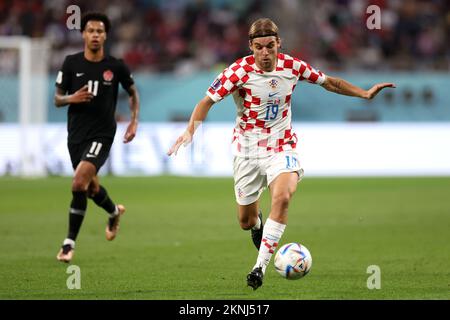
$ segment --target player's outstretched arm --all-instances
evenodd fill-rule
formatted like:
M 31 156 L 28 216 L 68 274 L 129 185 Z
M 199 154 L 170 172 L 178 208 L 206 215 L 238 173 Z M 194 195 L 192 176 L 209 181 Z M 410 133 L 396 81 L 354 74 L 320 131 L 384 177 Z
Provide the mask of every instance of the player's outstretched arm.
M 371 99 L 375 97 L 382 89 L 387 88 L 395 88 L 395 83 L 381 83 L 374 85 L 370 90 L 365 90 L 354 85 L 342 79 L 329 76 L 327 76 L 326 80 L 322 85 L 326 90 L 340 94 L 349 96 L 353 96 L 362 98 L 367 99 Z
M 168 157 L 174 154 L 176 155 L 178 150 L 181 145 L 185 146 L 191 142 L 196 129 L 206 117 L 210 109 L 215 102 L 208 96 L 205 96 L 196 106 L 193 111 L 188 125 L 184 133 L 178 137 L 176 141 L 167 153 Z
M 93 97 L 94 97 L 92 93 L 88 91 L 88 86 L 86 85 L 71 95 L 66 95 L 65 91 L 57 87 L 54 98 L 54 103 L 56 107 L 60 107 L 65 106 L 69 104 L 85 103 L 91 101 Z
M 129 99 L 129 103 L 131 114 L 130 122 L 128 126 L 125 134 L 123 140 L 124 143 L 127 143 L 133 140 L 136 135 L 138 124 L 138 119 L 140 107 L 140 101 L 138 91 L 135 85 L 132 85 L 128 90 L 128 91 L 130 95 Z

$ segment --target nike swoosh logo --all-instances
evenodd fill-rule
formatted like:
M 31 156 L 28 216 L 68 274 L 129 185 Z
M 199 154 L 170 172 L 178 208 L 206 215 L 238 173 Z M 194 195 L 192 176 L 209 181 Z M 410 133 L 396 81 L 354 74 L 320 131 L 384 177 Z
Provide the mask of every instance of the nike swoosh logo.
M 278 92 L 274 93 L 269 93 L 269 98 L 272 97 L 273 97 L 278 94 L 280 93 Z
M 80 77 L 84 75 L 84 73 L 76 73 L 76 77 Z

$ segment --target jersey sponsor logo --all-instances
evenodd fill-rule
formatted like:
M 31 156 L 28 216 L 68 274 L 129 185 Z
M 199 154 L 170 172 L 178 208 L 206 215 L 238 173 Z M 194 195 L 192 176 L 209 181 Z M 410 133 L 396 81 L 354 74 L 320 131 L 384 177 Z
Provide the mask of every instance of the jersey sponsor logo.
M 104 71 L 103 75 L 103 79 L 108 82 L 111 82 L 113 80 L 114 76 L 113 72 L 111 70 L 108 70 Z
M 220 87 L 221 83 L 219 79 L 216 79 L 211 85 L 210 87 L 215 91 Z
M 76 73 L 76 77 L 82 77 L 84 74 L 85 73 Z
M 269 98 L 274 97 L 276 95 L 280 93 L 278 92 L 274 92 L 276 93 L 269 93 Z

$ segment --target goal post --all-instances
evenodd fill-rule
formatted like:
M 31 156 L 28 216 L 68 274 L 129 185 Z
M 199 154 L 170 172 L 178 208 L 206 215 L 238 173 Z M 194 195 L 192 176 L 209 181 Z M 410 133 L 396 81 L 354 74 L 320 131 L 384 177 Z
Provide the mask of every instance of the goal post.
M 35 176 L 46 176 L 46 171 L 43 147 L 43 127 L 46 123 L 47 119 L 48 90 L 49 62 L 50 46 L 48 40 L 41 38 L 32 38 L 20 36 L 13 36 L 9 37 L 0 37 L 0 86 L 6 85 L 0 92 L 0 104 L 3 121 L 16 123 L 20 128 L 19 159 L 17 159 L 17 171 L 19 175 L 28 177 Z

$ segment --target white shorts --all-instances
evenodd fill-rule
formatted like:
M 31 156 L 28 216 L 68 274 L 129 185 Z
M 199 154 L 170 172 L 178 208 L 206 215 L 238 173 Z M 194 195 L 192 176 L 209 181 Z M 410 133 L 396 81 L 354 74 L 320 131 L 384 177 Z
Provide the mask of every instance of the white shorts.
M 241 157 L 234 157 L 234 161 L 233 166 L 234 172 L 235 190 L 236 200 L 239 205 L 248 205 L 257 201 L 264 190 L 276 177 L 282 173 L 289 172 L 298 172 L 298 182 L 302 179 L 304 172 L 300 165 L 299 158 L 297 152 L 292 150 L 274 154 L 266 158 L 260 159 L 248 159 Z

